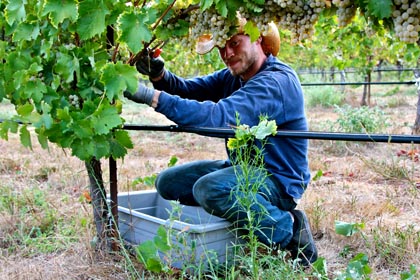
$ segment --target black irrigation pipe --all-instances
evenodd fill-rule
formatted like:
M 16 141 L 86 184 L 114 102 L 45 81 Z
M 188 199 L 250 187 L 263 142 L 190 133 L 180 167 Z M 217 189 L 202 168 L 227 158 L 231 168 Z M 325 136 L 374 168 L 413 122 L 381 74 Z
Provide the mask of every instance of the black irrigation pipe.
M 279 130 L 273 137 L 285 137 L 307 139 L 325 140 L 348 141 L 373 142 L 384 143 L 403 143 L 420 144 L 420 135 L 385 134 L 374 134 L 352 133 L 328 132 L 306 131 Z M 122 129 L 136 131 L 153 131 L 176 132 L 192 133 L 208 137 L 225 138 L 234 137 L 235 133 L 233 129 L 227 128 L 190 127 L 187 127 L 175 125 L 147 125 L 125 124 Z M 1 124 L 4 120 L 0 119 Z
M 405 143 L 420 144 L 420 135 L 416 136 L 417 135 L 379 134 L 346 133 L 329 132 L 301 131 L 279 130 L 276 135 L 271 137 L 285 137 L 311 139 L 326 140 L 349 141 L 374 142 L 391 143 Z M 122 127 L 126 130 L 145 131 L 155 131 L 178 132 L 194 133 L 198 135 L 221 138 L 225 138 L 234 137 L 234 130 L 227 128 L 217 128 L 195 127 L 186 127 L 175 125 L 162 126 L 156 125 L 143 125 L 127 124 Z
M 404 82 L 350 82 L 330 83 L 326 82 L 320 83 L 303 83 L 300 85 L 305 86 L 319 86 L 336 85 L 340 86 L 351 85 L 391 85 L 395 84 L 406 85 L 411 85 L 416 84 L 416 81 L 408 81 Z
M 325 75 L 334 74 L 340 74 L 343 72 L 347 74 L 348 73 L 360 73 L 361 71 L 354 69 L 338 70 L 334 71 L 328 70 L 320 71 L 322 70 L 312 70 L 298 69 L 297 72 L 299 75 L 302 74 L 315 74 L 313 75 L 320 74 L 327 74 Z M 400 68 L 402 69 L 394 68 L 376 68 L 371 71 L 373 72 L 394 72 L 413 71 L 420 70 L 420 68 Z

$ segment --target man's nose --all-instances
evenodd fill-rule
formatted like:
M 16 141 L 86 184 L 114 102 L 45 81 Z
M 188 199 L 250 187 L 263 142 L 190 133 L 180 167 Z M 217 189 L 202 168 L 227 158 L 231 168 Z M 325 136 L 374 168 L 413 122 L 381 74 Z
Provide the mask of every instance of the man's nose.
M 224 55 L 226 59 L 227 59 L 233 56 L 234 54 L 234 53 L 233 49 L 229 47 L 225 47 L 224 51 Z

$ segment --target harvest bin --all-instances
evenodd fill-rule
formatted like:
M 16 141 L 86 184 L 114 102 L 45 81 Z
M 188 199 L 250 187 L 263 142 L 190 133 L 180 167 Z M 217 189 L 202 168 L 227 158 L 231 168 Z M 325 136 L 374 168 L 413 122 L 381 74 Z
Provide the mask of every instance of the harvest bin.
M 163 226 L 170 230 L 172 242 L 174 242 L 170 254 L 171 261 L 170 265 L 176 268 L 180 268 L 191 265 L 203 265 L 207 268 L 210 262 L 216 261 L 220 264 L 224 264 L 226 260 L 231 260 L 230 256 L 234 250 L 234 244 L 244 242 L 235 235 L 235 231 L 231 228 L 231 223 L 223 219 L 209 214 L 201 207 L 189 206 L 181 205 L 175 202 L 163 199 L 155 190 L 146 190 L 121 193 L 118 196 L 118 216 L 119 228 L 121 236 L 125 241 L 132 245 L 137 245 L 148 240 L 153 240 L 159 227 Z M 168 260 L 168 256 L 161 254 L 160 258 L 164 261 Z M 180 243 L 179 236 L 181 235 L 184 237 Z M 174 209 L 181 209 L 178 212 Z

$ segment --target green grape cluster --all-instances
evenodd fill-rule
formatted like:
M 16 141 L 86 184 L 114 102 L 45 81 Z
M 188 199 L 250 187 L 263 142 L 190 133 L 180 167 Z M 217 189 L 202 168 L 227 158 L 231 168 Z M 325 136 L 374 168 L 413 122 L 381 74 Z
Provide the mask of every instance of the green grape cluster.
M 396 36 L 402 41 L 408 43 L 415 43 L 419 41 L 420 23 L 420 0 L 394 0 L 394 9 L 392 14 L 392 18 L 394 23 L 394 27 Z
M 196 10 L 192 12 L 189 18 L 190 26 L 192 27 L 190 33 L 190 39 L 193 40 L 189 42 L 192 44 L 202 35 L 209 34 L 215 42 L 216 46 L 223 47 L 225 43 L 229 37 L 229 33 L 232 27 L 234 27 L 231 22 L 224 17 L 218 14 L 216 10 L 211 8 L 204 11 Z
M 352 21 L 356 14 L 357 10 L 357 6 L 353 3 L 355 1 L 347 0 L 333 0 L 332 3 L 337 7 L 338 7 L 337 11 L 338 23 L 340 27 L 343 27 L 347 25 Z
M 243 6 L 239 8 L 238 13 L 240 17 L 253 22 L 264 36 L 268 30 L 268 23 L 273 22 L 281 29 L 291 31 L 292 43 L 297 43 L 311 37 L 314 32 L 314 26 L 320 14 L 326 7 L 326 0 L 267 0 L 264 5 L 259 7 L 261 9 L 255 9 L 255 6 Z M 211 8 L 204 11 L 198 10 L 191 13 L 189 20 L 191 28 L 189 39 L 189 46 L 192 47 L 194 43 L 201 35 L 208 34 L 212 35 L 217 46 L 223 47 L 232 34 L 232 32 L 237 24 L 233 23 L 217 13 L 217 9 Z
M 80 109 L 80 101 L 78 96 L 76 95 L 69 95 L 69 100 L 71 105 L 72 105 L 78 109 Z
M 321 12 L 325 9 L 326 5 L 325 0 L 300 0 L 296 1 L 286 0 L 270 0 L 266 2 L 267 10 L 269 13 L 272 20 L 277 23 L 280 29 L 288 30 L 291 32 L 292 42 L 294 44 L 307 39 L 311 38 L 314 32 L 314 26 L 318 19 Z

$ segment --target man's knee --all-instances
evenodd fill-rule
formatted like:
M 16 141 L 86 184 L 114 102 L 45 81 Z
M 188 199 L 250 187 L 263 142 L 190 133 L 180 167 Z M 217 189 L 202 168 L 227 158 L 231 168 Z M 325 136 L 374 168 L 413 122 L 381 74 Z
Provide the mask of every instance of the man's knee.
M 193 195 L 196 201 L 201 205 L 206 204 L 209 198 L 212 194 L 210 185 L 206 183 L 206 181 L 202 179 L 200 179 L 194 184 L 193 189 Z
M 157 175 L 155 182 L 155 186 L 158 193 L 165 199 L 173 199 L 171 195 L 170 196 L 171 182 L 173 181 L 172 172 L 165 170 Z

